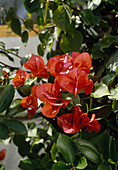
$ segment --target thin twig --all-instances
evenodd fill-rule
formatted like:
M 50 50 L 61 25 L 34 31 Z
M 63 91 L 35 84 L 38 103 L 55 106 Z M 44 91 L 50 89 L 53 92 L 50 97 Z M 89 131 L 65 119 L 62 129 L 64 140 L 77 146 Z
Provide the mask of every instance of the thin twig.
M 30 29 L 36 33 L 38 35 L 40 34 L 29 25 L 27 26 L 31 28 Z M 15 16 L 22 21 L 24 24 L 24 20 L 18 16 Z
M 18 58 L 22 59 L 22 57 L 17 54 L 5 49 L 1 48 L 0 49 L 0 50 L 5 51 L 5 52 L 13 55 L 18 57 Z
M 3 66 L 9 67 L 13 69 L 18 69 L 18 67 L 14 67 L 4 63 L 0 61 L 0 64 L 5 65 Z

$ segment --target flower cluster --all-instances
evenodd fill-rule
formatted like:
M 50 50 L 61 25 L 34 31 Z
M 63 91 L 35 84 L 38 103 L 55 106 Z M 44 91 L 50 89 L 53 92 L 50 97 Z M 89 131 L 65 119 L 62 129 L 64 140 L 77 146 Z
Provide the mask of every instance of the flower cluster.
M 96 119 L 95 121 L 95 114 L 92 114 L 92 118 L 90 119 L 87 115 L 87 113 L 82 113 L 81 109 L 77 106 L 73 107 L 73 113 L 69 113 L 62 115 L 57 118 L 57 122 L 59 127 L 62 128 L 65 133 L 75 133 L 79 131 L 80 131 L 80 130 L 82 126 L 86 128 L 85 130 L 88 131 L 93 131 L 93 129 L 96 133 L 100 130 L 100 126 L 98 122 L 97 121 Z
M 62 128 L 65 133 L 74 133 L 78 132 L 81 128 L 83 126 L 89 131 L 93 131 L 98 132 L 100 128 L 100 127 L 99 123 L 95 120 L 95 115 L 92 115 L 92 116 L 91 120 L 87 115 L 87 113 L 82 113 L 81 109 L 77 106 L 73 107 L 73 113 L 67 113 L 60 116 L 57 115 L 59 113 L 60 109 L 61 108 L 65 109 L 66 107 L 70 102 L 70 100 L 65 99 L 62 97 L 62 93 L 73 93 L 75 97 L 82 90 L 80 89 L 84 89 L 84 93 L 88 95 L 92 92 L 93 84 L 92 80 L 86 75 L 90 72 L 90 70 L 92 63 L 90 55 L 86 52 L 85 52 L 81 54 L 77 52 L 72 52 L 72 56 L 71 57 L 67 54 L 61 55 L 63 56 L 57 55 L 49 59 L 48 63 L 47 61 L 47 66 L 45 67 L 43 59 L 39 56 L 35 55 L 32 55 L 28 62 L 24 63 L 24 66 L 26 69 L 31 71 L 31 73 L 27 73 L 26 71 L 22 70 L 17 70 L 16 75 L 13 80 L 13 84 L 16 89 L 18 86 L 22 86 L 26 83 L 25 82 L 26 79 L 38 77 L 47 78 L 49 77 L 49 72 L 54 78 L 54 84 L 51 83 L 37 84 L 32 87 L 32 91 L 31 95 L 23 98 L 21 102 L 22 106 L 27 109 L 29 118 L 32 118 L 38 108 L 38 100 L 39 100 L 44 103 L 44 105 L 41 111 L 43 115 L 49 118 L 53 118 L 57 116 L 57 123 L 60 128 Z

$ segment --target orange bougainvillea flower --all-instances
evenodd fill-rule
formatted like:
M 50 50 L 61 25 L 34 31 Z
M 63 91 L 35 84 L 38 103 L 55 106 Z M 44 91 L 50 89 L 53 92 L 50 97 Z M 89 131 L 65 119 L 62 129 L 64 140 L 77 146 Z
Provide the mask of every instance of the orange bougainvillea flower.
M 47 64 L 48 71 L 49 71 L 51 75 L 55 77 L 60 74 L 65 74 L 71 70 L 71 69 L 76 67 L 82 70 L 87 74 L 90 72 L 91 64 L 92 66 L 92 61 L 90 55 L 86 52 L 85 52 L 81 54 L 77 52 L 72 52 L 72 57 L 68 57 L 70 56 L 67 54 L 61 55 L 63 56 L 58 55 L 54 56 L 55 57 L 50 58 Z
M 17 70 L 16 72 L 16 76 L 14 77 L 13 82 L 14 88 L 17 88 L 19 86 L 24 86 L 25 82 L 26 79 L 29 78 L 29 75 L 26 71 L 22 70 Z
M 3 77 L 8 77 L 8 75 L 6 71 L 4 70 L 2 70 L 3 75 L 4 73 Z
M 39 56 L 37 55 L 32 55 L 28 61 L 27 64 L 25 61 L 24 66 L 27 70 L 29 70 L 35 75 L 39 77 L 40 76 L 44 77 L 42 78 L 47 78 L 49 75 L 47 71 L 47 68 L 45 67 L 43 59 Z
M 73 109 L 73 113 L 69 113 L 65 114 L 62 115 L 57 118 L 57 123 L 60 128 L 62 128 L 65 133 L 73 133 L 71 134 L 78 132 L 79 132 L 83 125 L 86 129 L 84 130 L 88 131 L 92 131 L 90 132 L 95 131 L 96 133 L 100 130 L 100 126 L 97 120 L 95 120 L 95 116 L 93 113 L 91 120 L 87 115 L 87 113 L 83 113 L 79 107 L 77 106 L 76 105 Z
M 80 92 L 80 90 L 84 88 L 84 92 L 87 94 L 90 94 L 92 90 L 93 86 L 93 83 L 91 79 L 89 79 L 85 72 L 86 71 L 81 70 L 77 68 L 73 68 L 68 74 L 60 75 L 56 77 L 55 81 L 56 87 L 60 88 L 64 91 L 67 91 L 74 94 L 76 97 L 76 94 Z
M 6 149 L 2 149 L 0 152 L 0 161 L 4 160 L 6 155 Z
M 68 69 L 72 66 L 71 57 L 68 56 L 68 54 L 65 54 L 61 56 L 60 55 L 56 55 L 56 56 L 50 58 L 47 64 L 48 71 L 49 71 L 51 75 L 55 77 L 60 74 L 65 74 Z
M 29 95 L 31 96 L 24 97 L 21 102 L 21 105 L 25 108 L 27 109 L 28 113 L 28 117 L 31 118 L 32 118 L 35 113 L 36 112 L 38 108 L 38 104 L 37 99 L 35 96 Z
M 44 107 L 42 109 L 42 111 L 41 111 L 44 116 L 52 118 L 56 116 L 58 114 L 60 107 L 61 107 L 65 108 L 70 101 L 65 99 L 60 98 L 54 95 L 57 94 L 57 91 L 56 94 L 54 89 L 55 89 L 55 88 L 53 84 L 49 83 L 46 83 L 38 86 L 37 86 L 36 90 L 36 94 L 37 98 L 38 98 L 45 103 Z
M 86 72 L 87 75 L 90 71 L 90 69 L 92 65 L 92 61 L 90 55 L 86 52 L 84 52 L 81 54 L 77 52 L 72 52 L 72 57 L 73 67 L 76 67 Z

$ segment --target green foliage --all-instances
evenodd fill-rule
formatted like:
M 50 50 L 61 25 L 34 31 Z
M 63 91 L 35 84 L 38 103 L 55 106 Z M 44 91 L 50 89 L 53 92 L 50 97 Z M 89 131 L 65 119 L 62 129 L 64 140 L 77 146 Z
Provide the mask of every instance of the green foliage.
M 8 108 L 12 101 L 14 96 L 15 91 L 13 85 L 6 85 L 1 89 L 0 90 L 0 113 L 4 111 Z
M 41 0 L 36 0 L 32 1 L 28 0 L 23 0 L 25 8 L 26 8 L 29 13 L 31 13 L 35 12 L 39 9 L 40 1 Z
M 57 140 L 57 147 L 58 149 L 61 153 L 65 159 L 66 160 L 72 164 L 74 163 L 75 157 L 75 147 L 72 141 L 67 136 L 60 134 Z
M 110 93 L 107 86 L 105 84 L 101 83 L 100 83 L 96 85 L 95 88 L 95 92 L 90 95 L 95 98 L 100 98 L 104 96 L 109 96 L 110 94 Z
M 68 28 L 71 23 L 71 14 L 69 9 L 68 6 L 62 5 L 60 6 L 55 10 L 53 18 L 54 19 L 54 23 L 60 28 L 65 31 L 67 31 Z
M 18 18 L 14 18 L 11 22 L 11 28 L 14 33 L 20 36 L 21 36 L 21 24 Z
M 98 151 L 93 144 L 89 143 L 89 142 L 82 139 L 80 139 L 75 142 L 76 144 L 76 148 L 77 146 L 78 150 L 80 150 L 83 155 L 85 155 L 85 157 L 86 157 L 93 162 L 97 163 L 98 164 L 101 162 L 100 155 Z

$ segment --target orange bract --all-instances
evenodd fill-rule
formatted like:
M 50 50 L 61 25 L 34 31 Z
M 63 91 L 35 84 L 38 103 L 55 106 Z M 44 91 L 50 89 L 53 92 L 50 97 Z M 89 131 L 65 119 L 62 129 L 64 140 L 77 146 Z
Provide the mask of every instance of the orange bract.
M 2 70 L 3 75 L 4 73 L 3 77 L 8 77 L 8 75 L 6 71 L 4 70 Z
M 84 92 L 87 94 L 90 94 L 92 90 L 93 86 L 93 84 L 92 80 L 90 80 L 84 71 L 77 68 L 73 68 L 70 72 L 69 70 L 69 73 L 62 75 L 57 76 L 55 80 L 55 82 L 63 91 L 67 91 L 74 94 L 76 97 L 76 94 L 80 92 L 80 90 L 84 88 Z
M 86 129 L 84 130 L 89 131 L 95 131 L 96 133 L 100 130 L 100 126 L 98 122 L 97 121 L 96 119 L 95 121 L 95 115 L 92 115 L 92 116 L 91 120 L 87 115 L 87 113 L 82 113 L 81 109 L 77 106 L 76 105 L 73 109 L 73 113 L 69 113 L 65 114 L 62 115 L 57 118 L 57 122 L 59 127 L 62 128 L 65 133 L 72 133 L 72 134 L 77 132 L 80 131 L 80 130 L 83 125 Z
M 71 57 L 68 56 L 68 54 L 65 54 L 61 56 L 59 55 L 57 55 L 49 59 L 48 63 L 47 64 L 48 71 L 49 71 L 51 75 L 55 77 L 61 73 L 66 72 L 72 64 L 71 61 Z
M 38 105 L 37 98 L 31 95 L 30 96 L 24 97 L 21 102 L 21 105 L 25 108 L 27 109 L 28 113 L 28 117 L 31 118 L 32 118 L 32 117 L 35 113 L 38 107 Z
M 60 98 L 57 96 L 55 96 L 54 88 L 55 88 L 53 84 L 49 83 L 47 83 L 37 86 L 36 93 L 37 98 L 38 98 L 45 103 L 45 104 L 42 110 L 42 114 L 47 117 L 51 117 L 49 118 L 55 117 L 58 113 L 61 106 L 64 108 L 65 108 L 70 101 L 65 99 Z
M 0 152 L 0 161 L 4 160 L 6 155 L 6 149 L 2 149 Z
M 24 67 L 28 70 L 29 70 L 35 75 L 39 77 L 40 76 L 44 77 L 42 78 L 47 78 L 49 76 L 46 68 L 44 64 L 44 62 L 42 58 L 40 56 L 36 55 L 32 55 L 28 61 L 27 63 L 24 63 Z
M 81 54 L 77 52 L 73 52 L 72 55 L 72 59 L 74 67 L 76 67 L 80 69 L 85 71 L 87 75 L 90 71 L 90 69 L 92 65 L 92 61 L 90 55 L 86 52 L 84 52 Z
M 29 76 L 27 72 L 23 70 L 17 70 L 16 73 L 16 75 L 13 80 L 13 84 L 16 89 L 20 84 L 20 86 L 24 86 L 25 82 L 26 79 L 30 77 Z

